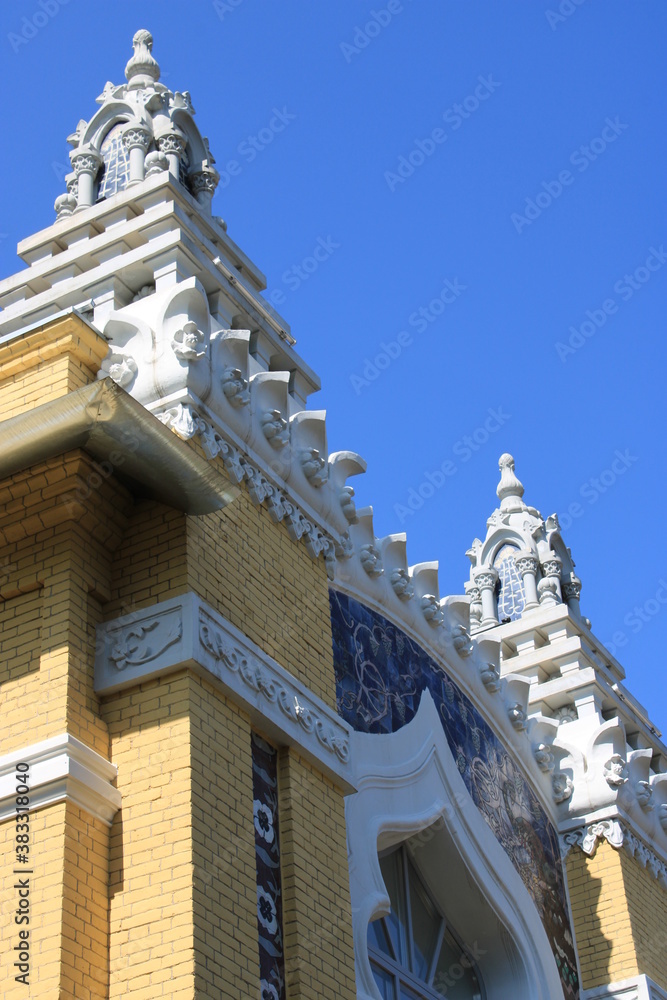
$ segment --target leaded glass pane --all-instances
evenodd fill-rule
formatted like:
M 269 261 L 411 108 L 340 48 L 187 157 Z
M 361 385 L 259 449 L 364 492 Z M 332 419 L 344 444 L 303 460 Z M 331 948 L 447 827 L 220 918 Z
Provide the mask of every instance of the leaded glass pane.
M 465 952 L 450 933 L 446 930 L 433 981 L 433 988 L 442 996 L 450 1000 L 481 1000 L 482 996 L 478 981 Z
M 494 565 L 498 572 L 499 578 L 497 595 L 498 613 L 498 620 L 508 619 L 513 620 L 519 619 L 525 606 L 525 597 L 522 579 L 517 569 L 513 558 L 518 550 L 515 546 L 507 544 L 502 546 L 496 555 Z
M 395 852 L 380 860 L 382 876 L 390 898 L 391 912 L 385 919 L 397 960 L 401 963 L 407 965 L 407 943 L 406 912 L 401 852 Z
M 100 148 L 100 153 L 103 159 L 103 164 L 101 168 L 99 177 L 98 202 L 112 196 L 126 187 L 129 180 L 129 162 L 128 155 L 122 143 L 122 133 L 125 123 L 119 123 L 108 132 Z
M 412 924 L 412 932 L 413 972 L 421 979 L 427 981 L 433 958 L 441 922 L 411 866 L 409 866 L 410 875 L 409 879 L 410 905 Z
M 384 918 L 380 918 L 369 923 L 368 932 L 368 942 L 370 946 L 376 948 L 392 958 L 395 956 L 392 947 Z
M 394 977 L 374 963 L 371 963 L 372 972 L 378 989 L 383 1000 L 395 1000 L 396 996 L 395 992 Z

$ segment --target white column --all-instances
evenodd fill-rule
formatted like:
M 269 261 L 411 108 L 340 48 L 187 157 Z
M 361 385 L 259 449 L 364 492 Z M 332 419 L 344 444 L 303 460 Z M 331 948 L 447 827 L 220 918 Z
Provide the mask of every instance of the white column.
M 498 578 L 498 572 L 492 567 L 482 567 L 472 570 L 473 584 L 481 590 L 482 613 L 482 627 L 490 626 L 498 623 L 495 595 L 495 589 Z
M 71 151 L 70 157 L 77 181 L 77 209 L 81 210 L 93 205 L 95 196 L 95 180 L 102 162 L 101 155 L 89 147 Z
M 145 176 L 145 157 L 151 138 L 151 133 L 143 124 L 129 123 L 123 131 L 122 142 L 129 156 L 129 185 L 134 185 L 143 181 Z
M 529 550 L 521 550 L 514 556 L 514 560 L 517 570 L 522 578 L 524 588 L 525 600 L 525 610 L 531 610 L 539 606 L 539 602 L 537 590 L 537 577 L 538 561 L 535 555 Z

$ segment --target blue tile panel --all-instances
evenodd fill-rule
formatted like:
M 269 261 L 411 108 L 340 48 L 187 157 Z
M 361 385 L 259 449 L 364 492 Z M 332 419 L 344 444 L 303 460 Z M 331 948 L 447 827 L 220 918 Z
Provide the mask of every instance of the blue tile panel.
M 277 750 L 253 732 L 252 738 L 253 806 L 257 884 L 257 913 L 260 973 L 260 1000 L 285 1000 L 285 989 L 279 835 L 278 820 Z
M 566 899 L 558 835 L 518 764 L 472 703 L 444 671 L 420 646 L 384 617 L 342 593 L 330 589 L 330 598 L 338 712 L 355 730 L 368 733 L 392 733 L 411 721 L 417 712 L 423 690 L 431 692 L 451 751 L 467 788 L 481 814 L 508 855 L 531 896 L 547 933 L 560 974 L 565 998 L 578 1000 L 580 994 L 576 961 Z

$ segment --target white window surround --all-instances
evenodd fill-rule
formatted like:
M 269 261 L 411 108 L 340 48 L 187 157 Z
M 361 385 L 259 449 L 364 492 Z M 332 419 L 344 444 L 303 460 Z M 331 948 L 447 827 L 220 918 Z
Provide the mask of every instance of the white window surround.
M 409 848 L 422 874 L 427 873 L 428 888 L 467 945 L 485 953 L 478 960 L 490 1000 L 562 1000 L 563 991 L 551 947 L 534 905 L 516 870 L 472 801 L 449 750 L 433 699 L 425 690 L 415 719 L 392 735 L 352 734 L 351 757 L 357 767 L 354 782 L 359 790 L 346 798 L 346 812 L 358 1000 L 378 1000 L 368 957 L 367 930 L 370 919 L 388 913 L 390 901 L 381 876 L 378 852 L 412 838 Z M 456 909 L 452 913 L 452 899 L 456 899 Z

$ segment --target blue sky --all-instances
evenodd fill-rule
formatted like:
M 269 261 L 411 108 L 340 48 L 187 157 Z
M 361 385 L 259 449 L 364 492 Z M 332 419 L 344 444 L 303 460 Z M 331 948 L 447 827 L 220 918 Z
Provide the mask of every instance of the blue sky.
M 121 82 L 135 29 L 148 27 L 168 87 L 189 91 L 222 176 L 213 209 L 228 221 L 230 235 L 264 271 L 278 309 L 291 324 L 302 357 L 322 376 L 323 389 L 309 404 L 328 411 L 329 448 L 357 450 L 368 462 L 368 473 L 356 482 L 358 505 L 374 505 L 376 534 L 407 530 L 410 562 L 439 559 L 441 594 L 461 592 L 470 567 L 464 553 L 496 504 L 497 459 L 504 450 L 514 454 L 528 504 L 559 513 L 583 583 L 582 607 L 599 639 L 615 645 L 631 690 L 648 708 L 659 729 L 667 730 L 663 656 L 667 601 L 667 545 L 662 525 L 665 489 L 665 339 L 658 320 L 667 281 L 664 40 L 667 33 L 667 7 L 658 0 L 551 0 L 394 0 L 372 4 L 347 0 L 199 0 L 95 4 L 77 0 L 22 0 L 0 8 L 1 69 L 5 106 L 0 166 L 4 195 L 0 217 L 1 274 L 16 271 L 15 242 L 50 223 L 68 161 L 65 139 L 81 118 L 89 118 L 106 80 Z M 447 460 L 455 469 L 419 510 L 409 510 L 408 499 Z M 319 245 L 318 266 L 306 261 Z

